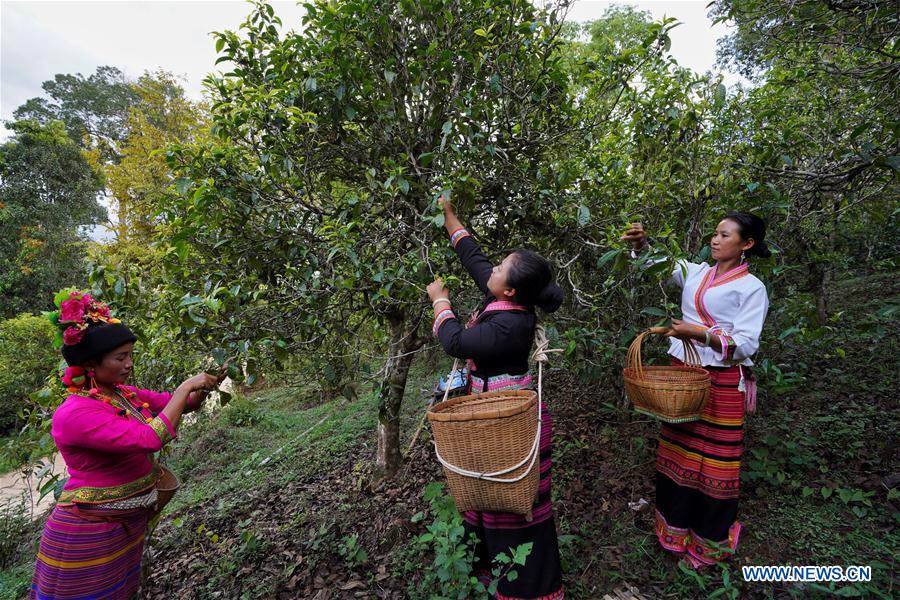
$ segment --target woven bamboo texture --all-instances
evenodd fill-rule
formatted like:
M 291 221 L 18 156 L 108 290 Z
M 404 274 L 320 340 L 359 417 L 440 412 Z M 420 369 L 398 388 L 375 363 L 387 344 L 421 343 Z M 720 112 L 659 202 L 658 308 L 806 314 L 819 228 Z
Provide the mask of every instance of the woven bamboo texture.
M 439 456 L 458 469 L 481 474 L 504 473 L 491 478 L 505 481 L 494 481 L 460 474 L 444 465 L 444 470 L 451 493 L 460 511 L 481 510 L 530 515 L 532 506 L 537 496 L 539 481 L 539 460 L 528 460 L 532 452 L 539 453 L 536 440 L 538 424 L 538 397 L 534 391 L 511 390 L 491 392 L 454 398 L 435 405 L 427 412 Z M 524 464 L 513 470 L 505 471 L 520 463 Z
M 709 396 L 710 381 L 709 372 L 701 367 L 699 355 L 693 344 L 682 340 L 684 347 L 684 365 L 655 366 L 644 366 L 642 362 L 641 349 L 643 341 L 647 336 L 667 333 L 667 328 L 650 328 L 637 336 L 629 348 L 623 373 L 625 389 L 636 411 L 652 416 L 664 422 L 673 423 L 693 421 L 700 419 Z

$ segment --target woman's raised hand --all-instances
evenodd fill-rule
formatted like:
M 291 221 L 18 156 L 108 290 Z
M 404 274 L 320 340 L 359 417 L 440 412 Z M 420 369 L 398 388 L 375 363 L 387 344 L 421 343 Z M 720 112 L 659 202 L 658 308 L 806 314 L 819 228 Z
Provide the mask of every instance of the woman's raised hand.
M 204 390 L 209 390 L 215 387 L 221 380 L 217 376 L 206 373 L 200 373 L 184 381 L 179 387 L 184 387 L 189 392 Z
M 631 223 L 629 227 L 621 237 L 620 240 L 630 242 L 634 250 L 642 250 L 648 247 L 648 245 L 646 234 L 641 223 Z
M 449 298 L 449 293 L 441 279 L 437 278 L 427 286 L 427 292 L 432 302 L 438 299 L 444 299 Z
M 441 194 L 437 199 L 438 207 L 445 211 L 453 212 L 453 207 L 449 197 L 443 194 Z

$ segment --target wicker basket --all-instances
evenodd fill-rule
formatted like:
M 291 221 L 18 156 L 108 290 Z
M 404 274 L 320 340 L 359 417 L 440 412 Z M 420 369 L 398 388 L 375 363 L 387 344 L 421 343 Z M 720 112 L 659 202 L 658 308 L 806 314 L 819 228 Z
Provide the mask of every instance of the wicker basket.
M 161 475 L 157 482 L 156 486 L 158 495 L 157 500 L 156 513 L 161 513 L 163 509 L 172 499 L 180 486 L 180 482 L 173 472 L 163 465 L 159 465 L 161 470 Z
M 699 355 L 692 343 L 681 341 L 684 345 L 684 366 L 642 366 L 641 346 L 645 337 L 652 334 L 665 334 L 668 328 L 651 328 L 638 335 L 629 348 L 623 373 L 625 388 L 636 411 L 652 416 L 664 422 L 673 423 L 693 421 L 699 419 L 702 414 L 709 395 L 710 379 L 708 371 L 701 368 Z
M 427 416 L 433 431 L 437 456 L 444 468 L 451 493 L 460 511 L 481 510 L 521 514 L 530 520 L 532 506 L 537 497 L 539 482 L 539 462 L 540 414 L 538 396 L 534 391 L 512 390 L 469 395 L 451 399 L 435 405 L 428 411 Z

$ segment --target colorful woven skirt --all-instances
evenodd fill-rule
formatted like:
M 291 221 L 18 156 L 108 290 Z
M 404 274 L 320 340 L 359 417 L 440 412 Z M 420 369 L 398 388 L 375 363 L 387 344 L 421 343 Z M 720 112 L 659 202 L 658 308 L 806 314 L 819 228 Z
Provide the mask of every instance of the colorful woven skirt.
M 467 511 L 462 514 L 467 533 L 474 533 L 478 540 L 475 551 L 474 573 L 486 584 L 490 579 L 493 557 L 502 552 L 511 558 L 513 552 L 520 544 L 533 543 L 532 549 L 523 566 L 516 567 L 517 578 L 511 582 L 501 579 L 496 597 L 501 600 L 525 599 L 558 600 L 564 598 L 561 568 L 551 496 L 551 479 L 552 417 L 542 404 L 542 426 L 539 447 L 540 479 L 538 497 L 532 509 L 533 519 L 529 523 L 523 515 L 481 511 Z
M 45 525 L 40 544 L 30 597 L 38 600 L 89 599 L 127 600 L 134 597 L 138 590 L 141 578 L 141 559 L 149 514 L 147 509 L 125 510 L 108 510 L 57 505 Z
M 685 554 L 695 567 L 712 564 L 727 558 L 736 551 L 741 527 L 737 519 L 741 458 L 743 445 L 744 393 L 738 390 L 740 379 L 739 367 L 707 367 L 711 377 L 710 397 L 700 420 L 678 424 L 662 424 L 660 433 L 656 470 L 656 533 L 660 543 L 666 550 Z

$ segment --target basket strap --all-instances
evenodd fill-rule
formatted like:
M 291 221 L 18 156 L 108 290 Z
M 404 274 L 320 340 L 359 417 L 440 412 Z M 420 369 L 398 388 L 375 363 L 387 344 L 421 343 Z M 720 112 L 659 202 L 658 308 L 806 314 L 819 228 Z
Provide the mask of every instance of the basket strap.
M 513 466 L 491 473 L 470 471 L 456 466 L 445 460 L 440 454 L 435 443 L 435 454 L 441 464 L 450 471 L 459 475 L 471 478 L 499 483 L 515 483 L 525 478 L 532 470 L 539 454 L 539 449 L 542 427 L 542 377 L 543 363 L 547 361 L 549 353 L 562 352 L 562 349 L 551 349 L 543 326 L 537 325 L 535 332 L 535 341 L 537 345 L 532 357 L 538 366 L 538 405 L 537 430 L 531 449 L 522 461 Z M 508 474 L 530 461 L 528 469 L 518 476 L 511 478 L 501 478 L 497 476 Z

